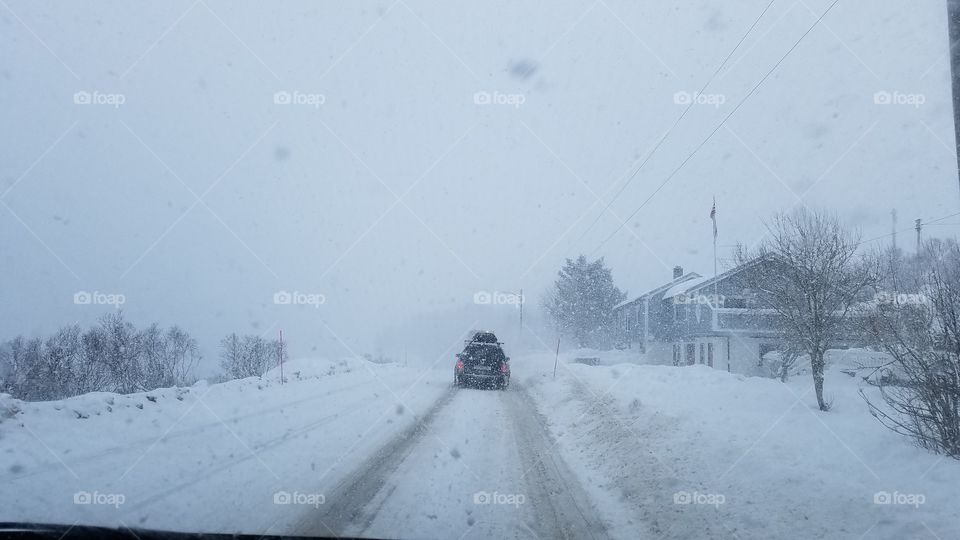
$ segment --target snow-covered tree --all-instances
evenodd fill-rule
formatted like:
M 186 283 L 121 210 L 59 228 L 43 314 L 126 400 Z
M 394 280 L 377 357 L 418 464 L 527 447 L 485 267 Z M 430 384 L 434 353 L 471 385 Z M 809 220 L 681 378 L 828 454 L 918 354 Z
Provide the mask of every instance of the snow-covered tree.
M 582 255 L 575 260 L 567 259 L 565 264 L 558 274 L 558 278 L 544 300 L 544 306 L 560 333 L 573 338 L 579 347 L 598 347 L 608 345 L 613 319 L 613 308 L 627 296 L 614 285 L 611 271 L 604 264 L 603 258 L 590 262 Z
M 121 311 L 103 316 L 100 320 L 100 328 L 104 340 L 102 353 L 99 359 L 105 366 L 109 373 L 116 392 L 121 393 L 129 393 L 146 390 L 140 358 L 142 353 L 142 345 L 141 336 L 133 324 L 124 319 Z
M 801 208 L 792 212 L 779 214 L 767 225 L 768 234 L 754 250 L 738 247 L 736 259 L 739 264 L 747 264 L 759 258 L 764 258 L 763 271 L 747 273 L 747 279 L 761 306 L 776 311 L 779 329 L 791 356 L 802 352 L 809 357 L 819 409 L 826 411 L 830 408 L 823 395 L 825 352 L 830 345 L 844 340 L 845 324 L 855 306 L 871 293 L 877 274 L 864 256 L 858 255 L 859 233 L 849 230 L 833 215 Z
M 155 323 L 142 332 L 123 319 L 122 312 L 105 315 L 97 325 L 83 333 L 78 325 L 64 326 L 48 339 L 16 337 L 0 345 L 0 392 L 29 401 L 61 399 L 94 391 L 113 391 L 124 393 L 192 383 L 192 370 L 199 360 L 197 345 L 194 339 L 176 326 L 164 333 Z
M 914 258 L 919 270 L 898 276 L 899 291 L 910 291 L 904 294 L 887 295 L 892 301 L 878 302 L 870 326 L 877 344 L 894 359 L 885 375 L 877 378 L 885 406 L 870 402 L 865 393 L 861 393 L 871 407 L 871 413 L 890 429 L 910 437 L 922 447 L 960 459 L 960 246 L 954 241 L 931 240 L 924 245 L 919 256 Z
M 197 345 L 194 339 L 176 325 L 164 333 L 155 322 L 141 333 L 141 360 L 144 384 L 148 388 L 154 388 L 185 385 L 192 383 L 191 376 L 192 370 L 199 360 L 199 355 Z
M 165 335 L 165 361 L 169 369 L 173 384 L 179 386 L 191 385 L 195 380 L 193 371 L 201 358 L 197 341 L 181 328 L 176 325 L 168 329 Z
M 221 340 L 220 351 L 221 366 L 227 379 L 234 379 L 254 376 L 261 377 L 271 368 L 278 364 L 280 353 L 286 358 L 286 351 L 281 349 L 278 340 L 267 340 L 259 336 L 252 335 L 238 336 L 234 332 Z

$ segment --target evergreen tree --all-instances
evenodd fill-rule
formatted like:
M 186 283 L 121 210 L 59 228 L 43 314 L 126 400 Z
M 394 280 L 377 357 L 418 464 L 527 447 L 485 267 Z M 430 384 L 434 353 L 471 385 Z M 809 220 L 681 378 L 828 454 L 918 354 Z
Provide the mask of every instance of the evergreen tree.
M 581 254 L 576 260 L 567 259 L 545 301 L 545 307 L 560 333 L 573 338 L 579 347 L 601 347 L 608 344 L 612 326 L 613 308 L 627 296 L 614 285 L 611 270 L 605 267 L 603 257 L 591 263 Z

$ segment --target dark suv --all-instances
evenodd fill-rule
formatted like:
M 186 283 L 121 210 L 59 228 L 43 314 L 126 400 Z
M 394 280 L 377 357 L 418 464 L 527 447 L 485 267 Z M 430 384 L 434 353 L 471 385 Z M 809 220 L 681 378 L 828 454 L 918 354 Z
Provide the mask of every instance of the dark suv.
M 471 340 L 467 340 L 464 350 L 456 355 L 457 359 L 454 375 L 454 385 L 460 387 L 471 385 L 480 387 L 506 389 L 509 383 L 510 375 L 509 359 L 505 354 L 495 335 L 491 332 L 476 332 Z

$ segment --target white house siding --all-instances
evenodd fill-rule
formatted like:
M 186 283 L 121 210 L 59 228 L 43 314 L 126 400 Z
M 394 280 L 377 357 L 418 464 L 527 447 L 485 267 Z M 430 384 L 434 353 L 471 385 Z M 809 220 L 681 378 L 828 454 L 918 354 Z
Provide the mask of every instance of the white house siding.
M 647 343 L 647 349 L 644 358 L 646 363 L 660 365 L 673 365 L 673 344 L 665 342 L 652 341 Z
M 707 336 L 691 338 L 668 344 L 656 343 L 656 353 L 647 355 L 652 362 L 670 364 L 674 363 L 674 351 L 679 350 L 679 366 L 688 365 L 687 351 L 689 346 L 693 345 L 694 364 L 710 365 L 710 347 L 713 347 L 712 364 L 713 368 L 744 375 L 760 375 L 764 372 L 759 366 L 760 353 L 761 347 L 774 348 L 777 340 L 767 337 L 753 337 L 734 334 L 727 336 Z M 650 350 L 655 351 L 652 344 Z M 701 349 L 704 355 L 701 359 Z

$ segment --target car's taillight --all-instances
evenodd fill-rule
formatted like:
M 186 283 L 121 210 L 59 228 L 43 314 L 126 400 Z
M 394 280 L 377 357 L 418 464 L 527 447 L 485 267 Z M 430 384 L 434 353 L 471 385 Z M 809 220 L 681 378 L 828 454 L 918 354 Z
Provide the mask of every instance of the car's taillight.
M 505 363 L 501 364 L 501 373 L 507 374 L 508 372 L 509 374 L 509 365 Z
M 463 371 L 465 366 L 463 361 L 461 360 L 459 361 L 458 361 L 456 365 L 456 369 L 459 371 Z

